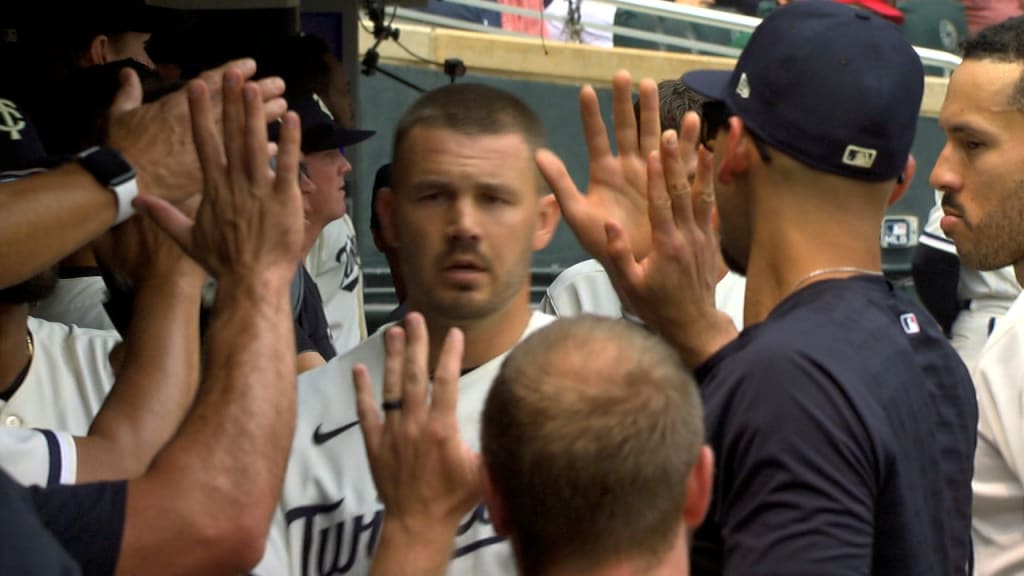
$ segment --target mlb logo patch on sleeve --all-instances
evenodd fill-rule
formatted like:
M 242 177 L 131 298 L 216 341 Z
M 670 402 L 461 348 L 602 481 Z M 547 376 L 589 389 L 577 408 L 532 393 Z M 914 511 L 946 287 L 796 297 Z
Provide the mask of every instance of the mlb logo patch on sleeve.
M 920 333 L 920 326 L 915 314 L 911 313 L 905 313 L 900 316 L 900 321 L 904 331 L 908 335 Z

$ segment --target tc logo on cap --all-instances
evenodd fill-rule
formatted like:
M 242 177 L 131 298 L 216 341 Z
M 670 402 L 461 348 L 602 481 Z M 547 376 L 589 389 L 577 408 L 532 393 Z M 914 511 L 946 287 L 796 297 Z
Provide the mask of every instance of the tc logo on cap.
M 742 73 L 738 81 L 736 88 L 736 92 L 740 97 L 745 99 L 749 98 L 750 94 L 750 88 L 748 79 L 746 73 Z
M 5 99 L 0 99 L 0 131 L 9 133 L 11 140 L 21 140 L 21 132 L 26 126 L 22 115 L 16 106 L 12 101 Z
M 872 168 L 878 152 L 874 149 L 865 148 L 853 145 L 849 145 L 845 150 L 842 161 L 844 164 L 864 168 Z

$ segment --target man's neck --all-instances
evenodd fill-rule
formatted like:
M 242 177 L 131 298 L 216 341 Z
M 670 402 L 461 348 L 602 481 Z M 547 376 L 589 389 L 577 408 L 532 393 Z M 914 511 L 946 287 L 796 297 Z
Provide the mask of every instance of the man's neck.
M 652 566 L 649 562 L 627 559 L 613 562 L 592 570 L 585 571 L 587 576 L 688 576 L 690 572 L 690 564 L 688 551 L 689 543 L 685 537 L 680 537 L 672 550 Z M 574 568 L 564 569 L 558 569 L 545 571 L 543 576 L 558 576 L 581 575 L 580 571 Z
M 1019 285 L 1024 286 L 1024 259 L 1014 265 L 1014 270 L 1016 279 Z
M 29 360 L 27 341 L 27 305 L 12 305 L 0 304 L 0 393 L 5 392 L 24 368 Z
M 878 231 L 884 210 L 882 204 L 875 206 L 852 203 L 831 208 L 825 203 L 806 211 L 799 205 L 807 196 L 791 198 L 789 206 L 779 206 L 772 219 L 753 211 L 751 220 L 754 224 L 751 238 L 744 315 L 745 325 L 749 326 L 763 321 L 776 306 L 798 288 L 802 288 L 819 281 L 844 278 L 860 274 L 864 271 L 881 272 L 881 251 L 878 244 Z M 848 195 L 874 193 L 852 189 Z M 833 198 L 843 196 L 832 190 L 828 190 Z M 836 270 L 843 268 L 856 270 Z
M 508 351 L 519 342 L 529 323 L 532 313 L 529 306 L 529 291 L 525 291 L 503 309 L 494 315 L 472 321 L 450 322 L 440 318 L 425 316 L 430 337 L 430 367 L 433 372 L 448 330 L 455 325 L 464 332 L 464 351 L 462 367 L 464 371 L 477 367 Z

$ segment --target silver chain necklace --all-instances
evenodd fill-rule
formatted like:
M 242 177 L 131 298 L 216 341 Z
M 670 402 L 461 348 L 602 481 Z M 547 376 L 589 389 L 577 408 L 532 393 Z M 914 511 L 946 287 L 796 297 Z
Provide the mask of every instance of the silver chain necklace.
M 812 271 L 795 282 L 789 292 L 791 294 L 803 286 L 811 280 L 817 277 L 828 274 L 852 273 L 875 276 L 882 276 L 883 272 L 863 268 L 848 266 L 840 266 L 838 267 L 833 267 L 817 269 Z

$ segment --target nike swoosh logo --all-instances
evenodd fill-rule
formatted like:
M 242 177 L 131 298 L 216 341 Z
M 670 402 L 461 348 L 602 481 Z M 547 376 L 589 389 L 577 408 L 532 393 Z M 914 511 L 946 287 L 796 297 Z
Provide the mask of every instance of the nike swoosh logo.
M 324 432 L 321 431 L 321 425 L 318 425 L 313 434 L 313 441 L 315 445 L 321 445 L 327 442 L 353 427 L 359 424 L 359 419 L 335 429 Z

